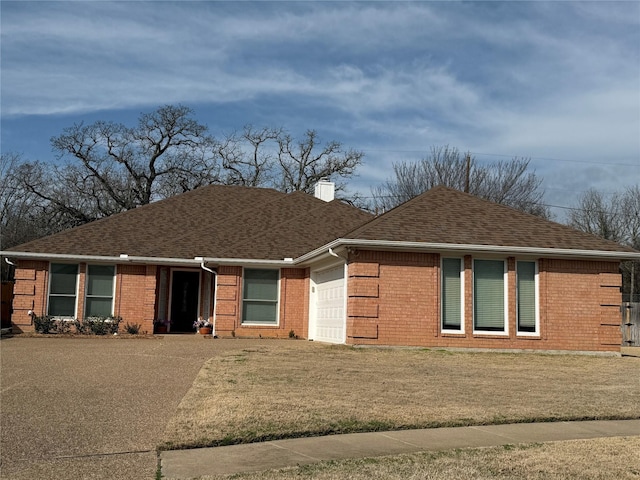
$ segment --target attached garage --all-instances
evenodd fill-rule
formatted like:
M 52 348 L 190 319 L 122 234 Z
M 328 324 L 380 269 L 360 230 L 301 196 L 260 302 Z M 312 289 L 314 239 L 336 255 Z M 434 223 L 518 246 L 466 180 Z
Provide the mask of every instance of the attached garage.
M 312 275 L 311 290 L 309 338 L 318 341 L 333 343 L 346 343 L 346 321 L 345 264 L 340 265 L 313 272 Z

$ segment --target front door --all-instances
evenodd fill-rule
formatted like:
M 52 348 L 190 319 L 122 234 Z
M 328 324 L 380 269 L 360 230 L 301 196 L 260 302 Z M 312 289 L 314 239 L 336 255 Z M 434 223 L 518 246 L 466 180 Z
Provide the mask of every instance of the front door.
M 200 282 L 200 271 L 181 271 L 175 270 L 172 274 L 171 303 L 171 332 L 194 332 L 193 322 L 198 319 L 198 302 Z

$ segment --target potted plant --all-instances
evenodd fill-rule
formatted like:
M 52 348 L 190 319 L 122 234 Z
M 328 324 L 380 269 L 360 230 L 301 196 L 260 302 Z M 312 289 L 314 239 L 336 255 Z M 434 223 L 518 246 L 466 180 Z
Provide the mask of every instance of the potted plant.
M 207 320 L 199 319 L 194 322 L 193 326 L 200 334 L 204 335 L 211 334 L 212 332 L 212 324 Z
M 154 321 L 154 333 L 159 334 L 164 334 L 168 332 L 168 320 L 162 319 L 158 319 Z

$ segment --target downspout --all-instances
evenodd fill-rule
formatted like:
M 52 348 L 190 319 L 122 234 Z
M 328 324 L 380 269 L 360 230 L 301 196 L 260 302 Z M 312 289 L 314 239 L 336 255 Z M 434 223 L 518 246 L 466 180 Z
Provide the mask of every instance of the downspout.
M 200 260 L 200 265 L 203 270 L 208 272 L 213 275 L 213 288 L 214 294 L 212 299 L 213 303 L 212 308 L 213 314 L 212 322 L 211 320 L 212 326 L 212 337 L 216 337 L 216 327 L 215 323 L 216 317 L 215 306 L 216 308 L 217 283 L 218 274 L 212 269 L 206 266 L 205 262 L 203 257 L 196 257 L 196 260 Z

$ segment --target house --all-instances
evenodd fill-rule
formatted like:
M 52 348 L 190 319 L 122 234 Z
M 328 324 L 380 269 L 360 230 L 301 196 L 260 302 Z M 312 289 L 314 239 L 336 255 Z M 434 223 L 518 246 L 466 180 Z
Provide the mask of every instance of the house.
M 299 337 L 317 341 L 348 344 L 562 351 L 621 352 L 620 284 L 619 261 L 640 258 L 639 251 L 445 187 L 437 187 L 377 217 L 333 199 L 332 183 L 322 182 L 316 189 L 317 198 L 300 192 L 287 194 L 268 189 L 227 186 L 205 187 L 9 249 L 2 254 L 17 263 L 13 321 L 15 330 L 33 330 L 31 314 L 76 317 L 115 314 L 149 332 L 161 321 L 167 320 L 170 332 L 193 332 L 194 319 L 210 320 L 218 337 Z

